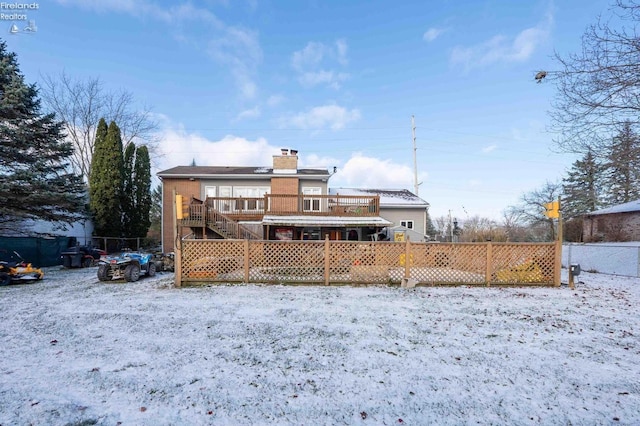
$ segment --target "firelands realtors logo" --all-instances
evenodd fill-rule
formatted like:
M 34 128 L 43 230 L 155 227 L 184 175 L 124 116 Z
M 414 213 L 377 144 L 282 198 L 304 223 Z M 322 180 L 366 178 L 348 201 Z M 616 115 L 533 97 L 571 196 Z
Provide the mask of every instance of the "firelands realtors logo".
M 33 34 L 38 30 L 34 20 L 30 16 L 31 12 L 39 10 L 39 3 L 0 2 L 0 21 L 12 21 L 9 28 L 9 33 L 13 34 L 24 33 L 29 33 Z

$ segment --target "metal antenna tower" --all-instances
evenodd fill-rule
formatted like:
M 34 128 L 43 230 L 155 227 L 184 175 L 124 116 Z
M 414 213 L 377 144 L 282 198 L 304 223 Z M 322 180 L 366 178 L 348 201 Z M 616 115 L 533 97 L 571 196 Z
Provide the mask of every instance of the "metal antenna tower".
M 417 157 L 417 150 L 415 130 L 416 130 L 415 123 L 414 115 L 412 115 L 412 128 L 413 150 L 414 173 L 414 192 L 416 196 L 419 196 L 419 187 L 420 183 L 418 181 Z

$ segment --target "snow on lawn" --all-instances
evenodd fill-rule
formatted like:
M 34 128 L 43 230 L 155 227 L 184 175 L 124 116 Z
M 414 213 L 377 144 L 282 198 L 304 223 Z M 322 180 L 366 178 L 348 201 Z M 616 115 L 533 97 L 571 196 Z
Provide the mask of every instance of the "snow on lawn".
M 576 288 L 517 288 L 423 287 L 409 290 L 382 286 L 364 287 L 280 286 L 238 285 L 174 289 L 172 274 L 162 274 L 133 283 L 99 283 L 95 268 L 76 270 L 49 269 L 40 283 L 0 287 L 0 425 L 36 425 L 281 424 L 640 424 L 640 279 L 583 273 Z

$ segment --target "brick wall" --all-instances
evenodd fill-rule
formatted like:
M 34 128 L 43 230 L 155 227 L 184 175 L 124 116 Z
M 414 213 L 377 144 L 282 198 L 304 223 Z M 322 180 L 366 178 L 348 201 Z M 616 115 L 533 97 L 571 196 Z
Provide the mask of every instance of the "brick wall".
M 271 194 L 284 195 L 297 195 L 299 192 L 299 179 L 296 177 L 272 177 L 271 182 Z
M 273 167 L 274 171 L 279 170 L 297 170 L 298 159 L 297 155 L 288 155 L 284 156 L 273 156 Z
M 284 195 L 295 195 L 299 194 L 299 179 L 296 177 L 272 177 L 271 182 L 271 194 Z M 271 211 L 282 212 L 294 212 L 298 210 L 297 199 L 287 199 L 271 198 L 271 204 L 269 207 Z
M 640 241 L 640 212 L 631 212 L 627 213 L 623 213 L 593 216 L 584 219 L 583 226 L 583 238 L 585 242 L 600 241 Z M 600 220 L 602 225 L 597 224 Z

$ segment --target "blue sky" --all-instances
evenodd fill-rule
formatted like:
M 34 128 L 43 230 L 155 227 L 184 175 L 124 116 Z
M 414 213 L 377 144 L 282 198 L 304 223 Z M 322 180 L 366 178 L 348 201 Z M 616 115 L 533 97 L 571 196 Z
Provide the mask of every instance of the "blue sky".
M 450 213 L 456 217 L 479 216 L 500 219 L 502 210 L 517 203 L 520 195 L 562 177 L 575 157 L 553 152 L 552 136 L 547 130 L 550 104 L 556 91 L 551 83 L 535 84 L 532 77 L 540 69 L 554 70 L 553 52 L 578 52 L 585 27 L 610 8 L 611 1 L 560 0 L 556 1 L 346 1 L 206 0 L 202 1 L 106 0 L 52 0 L 39 2 L 37 10 L 20 11 L 36 24 L 38 32 L 9 34 L 12 21 L 4 19 L 8 49 L 16 53 L 26 80 L 37 84 L 43 76 L 64 72 L 76 78 L 100 77 L 107 89 L 127 89 L 140 105 L 150 106 L 160 124 L 161 146 L 164 156 L 156 167 L 163 169 L 195 162 L 199 165 L 271 165 L 271 156 L 283 148 L 298 149 L 301 167 L 339 167 L 329 184 L 333 187 L 414 188 L 411 116 L 415 116 L 420 196 L 430 203 L 432 219 Z

